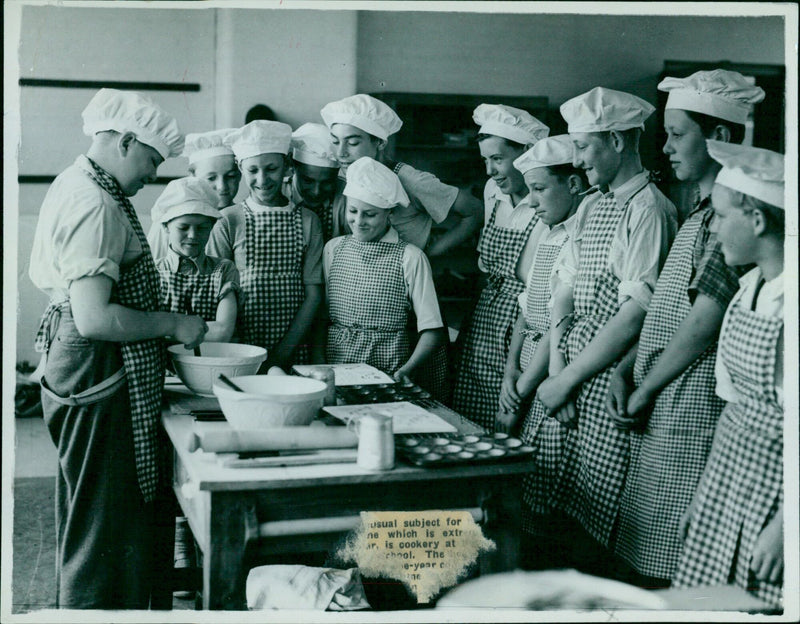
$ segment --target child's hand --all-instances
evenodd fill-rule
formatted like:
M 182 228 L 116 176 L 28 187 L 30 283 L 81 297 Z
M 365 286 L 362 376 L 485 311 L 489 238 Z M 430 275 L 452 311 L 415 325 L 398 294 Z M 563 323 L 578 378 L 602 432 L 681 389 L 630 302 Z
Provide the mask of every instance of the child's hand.
M 784 564 L 783 541 L 783 522 L 782 513 L 779 513 L 767 524 L 758 537 L 756 541 L 750 565 L 757 579 L 763 582 L 768 582 L 776 585 L 782 577 Z
M 199 316 L 194 315 L 176 314 L 176 323 L 173 337 L 177 342 L 182 343 L 188 349 L 193 349 L 202 343 L 208 328 L 207 323 Z
M 511 434 L 516 428 L 519 418 L 518 412 L 514 411 L 507 411 L 501 408 L 497 413 L 495 417 L 495 430 L 498 432 Z
M 691 521 L 693 515 L 696 507 L 696 501 L 694 498 L 680 517 L 678 529 L 679 531 L 679 537 L 683 543 L 686 539 Z
M 648 421 L 651 414 L 655 398 L 653 394 L 643 386 L 639 386 L 630 396 L 627 407 L 627 415 L 631 422 L 633 427 L 644 425 Z
M 538 388 L 536 396 L 543 404 L 550 416 L 568 401 L 573 389 L 565 380 L 562 373 L 554 377 L 550 377 L 543 382 Z
M 411 383 L 412 381 L 410 378 L 411 371 L 409 371 L 403 367 L 399 368 L 392 376 L 395 381 L 400 382 L 404 382 Z
M 515 412 L 519 410 L 521 402 L 521 398 L 517 390 L 516 385 L 521 373 L 518 369 L 511 371 L 506 371 L 503 378 L 501 386 L 501 390 L 499 399 L 501 408 L 507 412 Z
M 552 415 L 561 425 L 568 429 L 578 429 L 578 413 L 574 401 L 569 400 Z

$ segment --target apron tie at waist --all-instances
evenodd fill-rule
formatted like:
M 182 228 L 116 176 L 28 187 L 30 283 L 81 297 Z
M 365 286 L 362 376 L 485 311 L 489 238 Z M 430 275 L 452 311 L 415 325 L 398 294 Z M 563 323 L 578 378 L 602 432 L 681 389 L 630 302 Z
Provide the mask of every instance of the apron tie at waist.
M 63 299 L 56 301 L 50 301 L 42 316 L 37 332 L 34 343 L 35 352 L 44 353 L 48 352 L 52 339 L 52 329 L 54 321 L 60 319 L 62 309 L 69 304 L 69 299 Z
M 532 340 L 537 340 L 543 336 L 542 332 L 536 329 L 523 328 L 520 333 L 524 336 L 529 338 Z
M 387 336 L 391 336 L 397 334 L 397 332 L 405 329 L 405 327 L 401 327 L 396 329 L 372 328 L 367 327 L 333 324 L 331 328 L 335 328 L 344 337 L 350 337 L 355 334 L 364 333 Z
M 99 383 L 79 393 L 64 397 L 57 394 L 50 389 L 45 378 L 41 378 L 41 387 L 43 392 L 54 401 L 63 405 L 79 407 L 93 404 L 101 401 L 114 395 L 126 381 L 126 370 L 123 365 L 116 373 Z
M 524 290 L 524 285 L 514 279 L 510 279 L 502 275 L 493 274 L 489 274 L 487 280 L 486 288 L 493 290 L 499 293 L 507 294 L 511 296 L 516 296 Z

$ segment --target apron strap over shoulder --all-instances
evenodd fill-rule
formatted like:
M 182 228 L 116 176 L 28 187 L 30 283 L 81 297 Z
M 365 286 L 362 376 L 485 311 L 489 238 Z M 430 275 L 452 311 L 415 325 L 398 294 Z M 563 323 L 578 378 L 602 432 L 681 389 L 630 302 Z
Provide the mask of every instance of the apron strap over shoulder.
M 79 393 L 64 397 L 57 394 L 50 389 L 45 378 L 41 378 L 41 384 L 42 392 L 54 401 L 63 405 L 80 407 L 94 404 L 113 396 L 126 381 L 127 374 L 124 365 L 115 373 L 101 382 Z

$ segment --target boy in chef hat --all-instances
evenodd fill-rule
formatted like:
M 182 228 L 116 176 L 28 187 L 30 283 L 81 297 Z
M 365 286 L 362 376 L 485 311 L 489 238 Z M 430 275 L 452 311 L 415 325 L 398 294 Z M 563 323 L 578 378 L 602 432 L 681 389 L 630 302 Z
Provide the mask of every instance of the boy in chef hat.
M 49 295 L 50 301 L 37 334 L 37 349 L 47 354 L 41 383 L 44 418 L 59 454 L 55 518 L 57 555 L 56 590 L 58 607 L 79 609 L 168 608 L 173 596 L 156 583 L 172 565 L 172 559 L 158 547 L 171 505 L 159 457 L 162 452 L 157 435 L 165 368 L 161 343 L 166 336 L 191 348 L 202 342 L 207 326 L 200 317 L 159 311 L 158 276 L 142 227 L 130 199 L 146 184 L 155 181 L 159 163 L 180 153 L 184 139 L 174 117 L 139 93 L 101 88 L 83 111 L 84 133 L 91 138 L 90 149 L 54 180 L 43 202 L 32 247 L 30 277 L 35 285 Z
M 441 343 L 443 325 L 428 259 L 418 247 L 400 239 L 390 220 L 391 212 L 399 206 L 406 206 L 409 199 L 397 175 L 373 158 L 361 157 L 348 167 L 344 194 L 347 199 L 347 217 L 352 233 L 331 240 L 325 246 L 324 259 L 330 323 L 326 352 L 328 363 L 364 362 L 377 367 L 398 380 L 415 379 L 424 385 L 428 380 L 419 378 L 419 368 Z M 419 337 L 412 351 L 408 331 L 408 308 L 414 311 Z
M 339 187 L 339 165 L 331 141 L 331 136 L 326 126 L 314 123 L 305 123 L 292 133 L 292 156 L 293 172 L 290 191 L 294 203 L 306 207 L 318 216 L 322 224 L 324 241 L 330 240 L 333 232 L 333 201 Z
M 669 586 L 682 546 L 678 531 L 679 520 L 689 504 L 704 469 L 716 425 L 725 402 L 715 394 L 714 366 L 717 342 L 724 311 L 738 288 L 738 272 L 726 264 L 719 244 L 709 229 L 714 213 L 710 199 L 715 177 L 722 167 L 707 151 L 706 139 L 737 143 L 744 139 L 744 124 L 754 104 L 763 100 L 764 91 L 746 80 L 740 73 L 717 69 L 697 72 L 686 78 L 666 77 L 657 87 L 669 93 L 664 112 L 664 125 L 667 137 L 663 150 L 669 157 L 676 179 L 696 186 L 696 200 L 676 237 L 660 275 L 637 342 L 613 371 L 609 391 L 609 413 L 617 425 L 631 430 L 631 460 L 622 496 L 618 533 L 617 554 L 630 568 L 627 581 L 647 587 Z
M 525 280 L 535 249 L 530 240 L 530 233 L 536 222 L 535 213 L 528 200 L 528 190 L 522 175 L 513 165 L 513 161 L 524 153 L 526 149 L 548 135 L 549 128 L 524 110 L 498 104 L 481 104 L 474 110 L 473 119 L 479 126 L 478 143 L 489 179 L 484 192 L 486 224 L 482 231 L 478 247 L 480 269 L 489 275 L 489 280 L 459 335 L 453 407 L 456 411 L 489 430 L 493 430 L 508 347 L 508 338 L 517 318 L 517 296 L 524 288 Z
M 221 209 L 232 205 L 239 188 L 241 174 L 236 164 L 233 153 L 224 142 L 226 136 L 236 129 L 230 128 L 200 133 L 191 133 L 186 136 L 184 149 L 182 155 L 190 160 L 188 170 L 190 175 L 208 182 L 217 194 L 216 208 Z M 153 222 L 148 237 L 153 256 L 157 261 L 166 255 L 168 247 L 165 229 L 155 222 L 154 211 L 150 211 Z
M 237 314 L 237 294 L 239 290 L 239 273 L 232 261 L 206 255 L 205 248 L 214 225 L 221 215 L 218 209 L 219 195 L 209 183 L 194 177 L 185 177 L 170 182 L 153 207 L 154 220 L 164 231 L 168 241 L 167 255 L 156 263 L 160 278 L 160 294 L 162 310 L 186 314 L 188 302 L 193 314 L 199 315 L 207 322 L 209 329 L 204 341 L 215 342 L 229 342 L 235 330 Z
M 551 350 L 550 377 L 539 385 L 537 397 L 554 417 L 540 429 L 541 444 L 553 447 L 564 444 L 563 461 L 549 497 L 555 510 L 576 520 L 573 543 L 586 571 L 604 571 L 613 548 L 612 535 L 629 458 L 629 431 L 615 427 L 607 415 L 605 403 L 612 366 L 637 339 L 655 284 L 676 229 L 678 215 L 673 204 L 655 187 L 639 158 L 638 143 L 645 122 L 655 108 L 632 94 L 598 87 L 568 101 L 560 107 L 575 149 L 573 164 L 584 169 L 595 191 L 584 198 L 576 215 L 576 231 L 566 244 L 557 269 L 558 283 L 554 291 L 550 340 Z
M 406 163 L 388 161 L 387 166 L 397 174 L 409 198 L 409 204 L 392 211 L 391 222 L 401 238 L 424 250 L 431 257 L 441 255 L 470 238 L 480 226 L 480 203 L 470 193 L 442 183 L 432 174 L 415 169 Z M 365 94 L 357 94 L 325 105 L 321 110 L 321 115 L 331 134 L 331 140 L 341 167 L 340 176 L 344 177 L 347 167 L 363 155 L 380 161 L 389 137 L 401 128 L 402 122 L 395 112 L 385 103 Z M 344 199 L 337 196 L 334 206 L 334 235 L 345 234 Z M 447 231 L 435 240 L 431 240 L 432 223 L 443 224 Z
M 782 605 L 784 558 L 783 527 L 783 436 L 784 422 L 783 373 L 784 231 L 785 215 L 784 156 L 773 151 L 708 140 L 708 154 L 722 165 L 712 192 L 715 217 L 712 226 L 729 265 L 757 264 L 755 268 L 742 277 L 739 290 L 729 304 L 722 325 L 716 364 L 717 394 L 727 403 L 718 421 L 712 447 L 699 485 L 680 525 L 685 540 L 673 582 L 676 587 L 733 583 L 779 609 Z
M 208 247 L 209 254 L 234 261 L 240 273 L 242 293 L 239 312 L 238 333 L 242 342 L 267 348 L 268 354 L 263 371 L 273 366 L 289 367 L 295 363 L 305 363 L 308 357 L 305 339 L 323 297 L 322 252 L 323 241 L 319 219 L 313 212 L 290 201 L 282 193 L 284 174 L 287 168 L 292 132 L 290 125 L 275 121 L 255 120 L 227 136 L 225 142 L 233 152 L 250 195 L 241 203 L 224 209 L 212 232 Z

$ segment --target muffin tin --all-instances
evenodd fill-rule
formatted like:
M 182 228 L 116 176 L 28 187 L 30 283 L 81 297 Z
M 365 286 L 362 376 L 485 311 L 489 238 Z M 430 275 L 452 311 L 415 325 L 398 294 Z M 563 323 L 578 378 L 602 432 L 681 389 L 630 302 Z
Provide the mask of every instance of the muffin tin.
M 517 460 L 530 457 L 535 450 L 517 438 L 504 433 L 486 434 L 438 433 L 436 434 L 408 434 L 395 436 L 396 453 L 407 461 L 415 465 L 429 467 Z
M 336 387 L 337 395 L 345 404 L 351 405 L 405 401 L 412 401 L 416 402 L 430 400 L 431 394 L 412 382 L 396 382 L 398 383 L 343 386 Z

